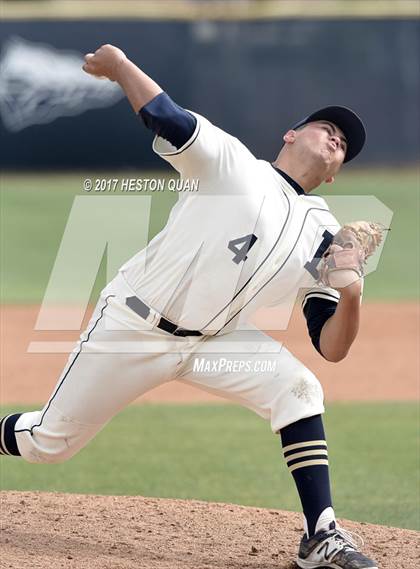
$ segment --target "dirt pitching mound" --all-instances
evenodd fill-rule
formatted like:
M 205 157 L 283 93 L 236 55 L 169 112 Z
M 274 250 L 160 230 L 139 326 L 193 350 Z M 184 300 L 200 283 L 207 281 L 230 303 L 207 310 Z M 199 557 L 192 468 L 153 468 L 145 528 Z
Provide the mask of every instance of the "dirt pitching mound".
M 300 515 L 288 512 L 197 501 L 168 500 L 151 498 L 17 492 L 1 492 L 1 536 L 2 568 L 85 569 L 291 569 L 296 567 L 293 561 L 302 531 Z M 419 534 L 413 531 L 345 521 L 346 528 L 363 535 L 366 543 L 365 551 L 377 560 L 381 569 L 417 569 L 419 565 Z

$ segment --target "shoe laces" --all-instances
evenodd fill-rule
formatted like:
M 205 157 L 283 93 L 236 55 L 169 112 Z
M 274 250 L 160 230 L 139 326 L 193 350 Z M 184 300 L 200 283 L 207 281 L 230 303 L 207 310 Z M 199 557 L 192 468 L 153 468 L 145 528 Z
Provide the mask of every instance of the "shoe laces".
M 364 541 L 362 537 L 358 533 L 348 531 L 341 527 L 337 526 L 335 530 L 336 534 L 338 534 L 339 538 L 344 541 L 352 548 L 357 550 L 359 548 L 363 547 Z

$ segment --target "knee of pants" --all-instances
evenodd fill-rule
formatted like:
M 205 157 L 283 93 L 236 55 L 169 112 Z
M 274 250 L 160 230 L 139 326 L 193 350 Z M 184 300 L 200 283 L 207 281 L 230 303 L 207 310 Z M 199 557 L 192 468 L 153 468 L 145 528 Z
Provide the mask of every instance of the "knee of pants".
M 54 442 L 54 446 L 50 446 L 43 444 L 38 444 L 27 453 L 24 457 L 28 462 L 42 464 L 57 464 L 62 463 L 70 459 L 80 450 L 76 448 L 70 448 L 67 446 L 66 439 L 56 439 Z
M 273 402 L 271 412 L 271 424 L 273 432 L 277 433 L 280 429 L 301 419 L 324 413 L 323 399 L 324 399 L 322 386 L 315 375 L 308 369 L 301 365 L 291 373 L 285 385 L 284 384 Z
M 309 405 L 318 405 L 319 403 L 323 403 L 324 396 L 322 387 L 317 377 L 307 368 L 304 367 L 295 374 L 291 383 L 290 390 L 291 394 L 297 399 Z
M 35 419 L 41 416 L 41 420 L 35 421 L 28 417 L 28 428 L 16 432 L 16 436 L 18 447 L 22 457 L 27 461 L 33 463 L 38 463 L 55 464 L 64 462 L 74 456 L 92 437 L 96 431 L 92 426 L 84 425 L 76 422 L 70 418 L 58 414 L 54 413 L 48 413 L 48 417 L 44 418 L 38 413 L 31 413 L 25 415 L 34 415 Z

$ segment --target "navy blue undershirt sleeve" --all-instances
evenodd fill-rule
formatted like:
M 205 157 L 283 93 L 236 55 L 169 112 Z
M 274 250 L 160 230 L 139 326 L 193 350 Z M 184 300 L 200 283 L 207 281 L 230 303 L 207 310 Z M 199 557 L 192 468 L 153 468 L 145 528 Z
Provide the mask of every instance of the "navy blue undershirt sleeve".
M 320 349 L 320 337 L 322 328 L 327 320 L 334 314 L 337 307 L 337 302 L 323 298 L 313 297 L 308 299 L 303 310 L 303 312 L 307 322 L 308 331 L 314 346 L 319 353 L 323 355 Z
M 146 127 L 151 130 L 157 135 L 168 141 L 174 146 L 179 149 L 190 139 L 194 132 L 197 124 L 197 119 L 190 113 L 178 105 L 164 92 L 162 92 L 140 110 L 139 113 Z

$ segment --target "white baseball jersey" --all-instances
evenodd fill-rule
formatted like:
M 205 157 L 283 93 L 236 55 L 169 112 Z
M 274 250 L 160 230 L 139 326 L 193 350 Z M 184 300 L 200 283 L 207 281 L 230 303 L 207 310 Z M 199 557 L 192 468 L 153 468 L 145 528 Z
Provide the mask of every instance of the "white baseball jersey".
M 330 237 L 339 230 L 339 225 L 321 196 L 299 193 L 266 161 L 257 159 L 239 140 L 216 127 L 203 117 L 196 115 L 197 125 L 191 139 L 178 150 L 163 138 L 155 137 L 153 150 L 172 165 L 184 179 L 199 179 L 198 192 L 180 194 L 179 200 L 172 210 L 165 228 L 141 251 L 121 268 L 121 273 L 130 287 L 141 300 L 179 326 L 211 335 L 226 333 L 260 306 L 295 302 L 298 292 L 306 291 L 337 301 L 340 295 L 334 289 L 323 289 L 316 286 L 316 254 L 326 235 Z

